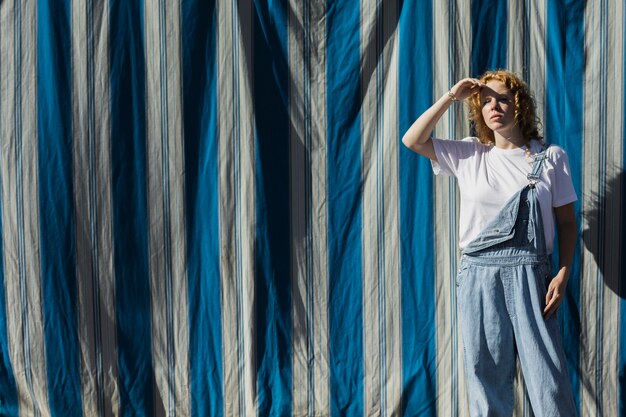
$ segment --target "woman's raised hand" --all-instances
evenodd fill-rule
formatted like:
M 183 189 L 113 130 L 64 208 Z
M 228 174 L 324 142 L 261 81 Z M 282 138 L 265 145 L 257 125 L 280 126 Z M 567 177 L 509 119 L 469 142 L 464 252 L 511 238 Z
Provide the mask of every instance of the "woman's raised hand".
M 486 85 L 475 78 L 464 78 L 458 82 L 450 89 L 450 93 L 458 100 L 463 100 L 471 96 L 474 92 L 478 91 L 482 87 Z
M 418 117 L 418 118 L 407 131 L 402 139 L 403 144 L 412 150 L 436 162 L 436 157 L 433 144 L 430 139 L 430 135 L 439 119 L 451 105 L 452 101 L 463 100 L 467 98 L 472 94 L 480 89 L 484 84 L 477 79 L 473 78 L 465 78 L 453 86 L 447 94 L 443 94 L 434 104 Z

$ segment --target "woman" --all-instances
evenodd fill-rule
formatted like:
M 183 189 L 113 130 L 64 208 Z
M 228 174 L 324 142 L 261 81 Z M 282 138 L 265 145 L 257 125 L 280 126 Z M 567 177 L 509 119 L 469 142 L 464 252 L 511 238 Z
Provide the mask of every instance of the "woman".
M 563 301 L 576 242 L 577 232 L 573 203 L 577 199 L 571 180 L 567 156 L 562 147 L 546 146 L 538 132 L 534 101 L 525 83 L 513 73 L 503 70 L 486 72 L 480 79 L 466 78 L 456 84 L 415 121 L 402 139 L 406 146 L 431 160 L 436 175 L 454 175 L 457 179 L 461 198 L 459 231 L 462 254 L 457 280 L 457 297 L 471 416 L 511 416 L 513 409 L 513 384 L 518 354 L 532 407 L 536 416 L 572 416 L 576 415 L 555 313 Z M 451 104 L 465 99 L 469 100 L 470 112 L 478 137 L 454 141 L 431 139 L 430 135 L 437 122 Z M 559 240 L 559 267 L 556 276 L 550 277 L 549 257 L 553 247 L 555 221 Z

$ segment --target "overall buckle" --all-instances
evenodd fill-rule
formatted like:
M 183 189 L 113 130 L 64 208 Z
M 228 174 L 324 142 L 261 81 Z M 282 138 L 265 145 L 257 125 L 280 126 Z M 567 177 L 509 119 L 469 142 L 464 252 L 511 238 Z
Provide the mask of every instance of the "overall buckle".
M 535 188 L 535 187 L 538 182 L 540 177 L 538 175 L 531 173 L 530 172 L 527 176 L 527 179 L 531 188 Z

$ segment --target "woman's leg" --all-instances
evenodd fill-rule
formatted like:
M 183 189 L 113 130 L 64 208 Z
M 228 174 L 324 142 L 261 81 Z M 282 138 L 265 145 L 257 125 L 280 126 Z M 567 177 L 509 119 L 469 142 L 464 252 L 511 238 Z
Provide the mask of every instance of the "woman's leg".
M 464 361 L 467 380 L 470 414 L 476 416 L 511 417 L 513 409 L 513 384 L 516 366 L 515 355 L 515 346 L 512 326 L 506 306 L 503 288 L 499 275 L 499 268 L 473 265 L 468 265 L 464 263 L 458 277 L 457 295 L 458 301 L 458 313 L 464 351 Z
M 567 367 L 561 342 L 557 319 L 554 314 L 550 319 L 545 320 L 542 313 L 545 303 L 546 287 L 544 281 L 549 269 L 542 265 L 520 265 L 517 269 L 513 282 L 515 286 L 515 315 L 512 320 L 518 348 L 518 352 L 528 394 L 536 417 L 548 416 L 553 417 L 572 417 L 577 415 L 570 385 L 567 374 Z

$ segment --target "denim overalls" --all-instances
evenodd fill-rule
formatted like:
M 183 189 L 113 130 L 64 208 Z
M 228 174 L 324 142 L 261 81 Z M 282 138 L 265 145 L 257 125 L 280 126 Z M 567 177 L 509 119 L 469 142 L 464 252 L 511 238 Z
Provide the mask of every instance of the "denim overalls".
M 492 222 L 472 241 L 464 248 L 457 280 L 458 311 L 463 342 L 465 370 L 467 379 L 470 414 L 474 417 L 483 416 L 512 416 L 514 404 L 514 379 L 516 371 L 516 351 L 519 357 L 528 393 L 535 417 L 576 416 L 575 406 L 568 378 L 556 315 L 545 321 L 543 315 L 550 269 L 536 187 L 545 157 L 545 148 L 536 156 L 532 170 L 528 176 L 529 184 L 519 191 L 510 199 Z

